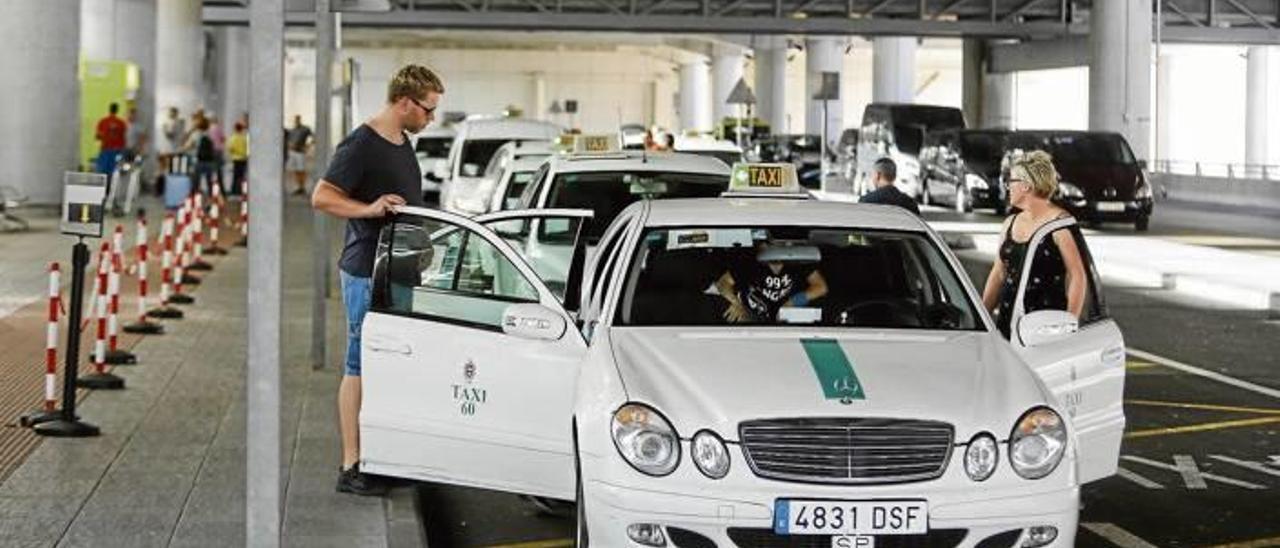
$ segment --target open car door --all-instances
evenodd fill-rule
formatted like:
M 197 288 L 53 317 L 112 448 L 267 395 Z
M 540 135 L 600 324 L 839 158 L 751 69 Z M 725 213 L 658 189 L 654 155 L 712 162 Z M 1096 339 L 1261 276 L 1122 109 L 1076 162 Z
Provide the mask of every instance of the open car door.
M 577 378 L 586 343 L 556 293 L 512 244 L 522 245 L 526 254 L 532 245 L 562 246 L 560 260 L 574 265 L 579 229 L 589 212 L 549 211 L 489 220 L 490 227 L 455 214 L 406 206 L 383 232 L 375 262 L 373 303 L 362 327 L 363 397 L 360 424 L 362 470 L 373 473 L 567 499 L 575 496 L 571 417 Z
M 1076 443 L 1079 479 L 1082 484 L 1107 477 L 1116 473 L 1125 420 L 1123 405 L 1126 354 L 1123 337 L 1115 321 L 1107 315 L 1098 274 L 1080 228 L 1074 219 L 1067 218 L 1047 223 L 1033 235 L 1026 254 L 1010 325 L 1012 344 L 1054 394 L 1061 409 L 1065 412 Z M 1027 291 L 1032 262 L 1045 253 L 1045 246 L 1052 245 L 1053 233 L 1064 229 L 1075 241 L 1084 264 L 1087 286 L 1083 311 L 1078 320 L 1065 311 L 1045 310 L 1027 312 Z

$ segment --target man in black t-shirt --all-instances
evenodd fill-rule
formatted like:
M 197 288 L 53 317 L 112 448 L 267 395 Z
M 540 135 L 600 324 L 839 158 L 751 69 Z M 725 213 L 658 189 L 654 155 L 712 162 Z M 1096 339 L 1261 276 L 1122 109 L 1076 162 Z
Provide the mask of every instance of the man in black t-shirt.
M 859 203 L 866 203 L 894 205 L 904 208 L 918 216 L 919 209 L 915 201 L 897 188 L 894 183 L 896 179 L 896 164 L 891 158 L 883 157 L 876 161 L 872 173 L 872 183 L 876 188 L 859 199 Z
M 421 175 L 412 145 L 405 133 L 419 133 L 433 120 L 436 107 L 445 88 L 434 71 L 418 65 L 410 65 L 398 70 L 388 86 L 387 101 L 381 111 L 357 128 L 338 145 L 325 176 L 318 181 L 311 198 L 313 209 L 347 219 L 344 245 L 339 264 L 342 292 L 347 319 L 347 344 L 344 374 L 339 390 L 339 418 L 342 447 L 342 460 L 337 487 L 338 491 L 364 495 L 382 495 L 387 489 L 359 471 L 358 417 L 361 403 L 360 339 L 362 322 L 371 305 L 373 264 L 379 233 L 396 205 L 422 205 Z

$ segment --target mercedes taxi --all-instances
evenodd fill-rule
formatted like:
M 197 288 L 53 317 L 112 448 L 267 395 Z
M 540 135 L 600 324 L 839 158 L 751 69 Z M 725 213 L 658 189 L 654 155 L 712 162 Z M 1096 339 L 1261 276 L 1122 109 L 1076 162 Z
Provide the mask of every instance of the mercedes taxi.
M 1067 547 L 1075 543 L 1080 485 L 1115 473 L 1123 427 L 1124 341 L 1106 311 L 1091 263 L 1085 311 L 1079 318 L 1055 309 L 1026 312 L 1018 297 L 1012 342 L 1000 335 L 958 260 L 930 228 L 903 210 L 887 206 L 823 202 L 799 196 L 793 167 L 775 164 L 734 166 L 733 193 L 718 199 L 638 200 L 615 217 L 589 259 L 582 251 L 583 224 L 591 211 L 550 209 L 501 212 L 471 219 L 435 210 L 405 207 L 383 233 L 376 262 L 373 306 L 363 325 L 364 401 L 360 416 L 361 469 L 373 473 L 576 501 L 576 545 L 610 547 L 856 546 Z M 529 253 L 545 245 L 573 248 L 568 267 L 549 270 L 528 260 Z M 1063 220 L 1035 235 L 1029 255 L 1056 230 L 1080 231 Z

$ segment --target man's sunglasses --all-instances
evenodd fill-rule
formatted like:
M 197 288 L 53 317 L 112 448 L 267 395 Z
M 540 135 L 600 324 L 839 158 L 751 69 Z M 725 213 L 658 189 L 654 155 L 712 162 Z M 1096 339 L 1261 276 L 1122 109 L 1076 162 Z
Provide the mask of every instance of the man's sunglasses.
M 422 103 L 416 99 L 411 97 L 406 97 L 413 103 L 423 110 L 427 115 L 431 115 L 435 112 L 435 108 L 429 108 Z

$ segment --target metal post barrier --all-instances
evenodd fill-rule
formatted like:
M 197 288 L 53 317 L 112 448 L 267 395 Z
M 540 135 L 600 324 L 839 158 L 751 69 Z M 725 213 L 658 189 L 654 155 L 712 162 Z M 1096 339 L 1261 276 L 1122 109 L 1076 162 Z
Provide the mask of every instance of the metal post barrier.
M 106 352 L 108 268 L 110 245 L 104 241 L 100 249 L 97 274 L 98 280 L 98 290 L 94 298 L 94 305 L 96 309 L 96 337 L 92 359 L 95 372 L 78 378 L 77 386 L 81 388 L 98 389 L 124 389 L 124 379 L 106 371 Z M 70 328 L 76 329 L 77 325 Z
M 205 222 L 204 198 L 202 193 L 197 192 L 193 197 L 193 205 L 189 213 L 191 217 L 192 247 L 193 252 L 191 262 L 186 268 L 191 271 L 209 271 L 213 269 L 212 265 L 203 259 L 204 253 L 204 226 Z
M 118 345 L 119 325 L 119 304 L 120 282 L 123 266 L 123 234 L 121 225 L 117 225 L 114 237 L 115 242 L 109 255 L 108 277 L 109 306 L 107 323 L 108 331 L 108 346 L 104 360 L 106 364 L 115 365 L 133 365 L 137 363 L 136 354 L 120 349 Z
M 173 243 L 174 217 L 173 213 L 166 213 L 161 230 L 162 247 L 161 251 L 162 259 L 162 274 L 160 290 L 161 294 L 161 306 L 147 313 L 149 317 L 164 319 L 183 319 L 184 313 L 180 310 L 171 306 L 174 293 L 173 260 Z
M 56 261 L 49 265 L 49 286 L 48 293 L 49 301 L 46 337 L 45 376 L 45 399 L 42 409 L 20 417 L 20 424 L 25 427 L 29 427 L 59 418 L 60 414 L 57 410 L 56 376 L 57 343 L 59 315 L 61 302 L 60 283 L 60 266 Z
M 222 223 L 221 213 L 226 203 L 219 186 L 215 186 L 213 196 L 210 201 L 210 209 L 209 213 L 210 223 L 210 244 L 204 251 L 209 255 L 219 256 L 227 254 L 227 250 L 220 246 L 220 227 Z
M 243 183 L 243 190 L 241 198 L 239 214 L 239 228 L 241 239 L 235 244 L 239 247 L 247 247 L 249 235 L 248 231 L 249 225 L 249 216 L 248 212 L 249 196 L 249 180 L 247 177 Z
M 147 300 L 148 290 L 148 237 L 146 220 L 144 215 L 140 213 L 137 221 L 136 248 L 136 272 L 138 279 L 137 322 L 128 324 L 123 327 L 124 332 L 134 334 L 145 334 L 154 335 L 163 334 L 164 330 L 161 324 L 148 320 Z
M 179 214 L 179 223 L 177 244 L 178 248 L 177 255 L 178 272 L 176 280 L 180 294 L 182 285 L 199 285 L 202 281 L 199 277 L 193 276 L 189 272 L 192 261 L 191 249 L 193 244 L 192 233 L 192 199 L 187 197 Z
M 60 413 L 58 418 L 34 425 L 33 430 L 36 434 L 53 437 L 85 437 L 99 435 L 100 431 L 96 426 L 80 421 L 75 412 L 76 406 L 76 387 L 78 383 L 78 367 L 81 330 L 78 325 L 82 316 L 83 300 L 83 290 L 85 269 L 90 259 L 89 249 L 82 236 L 73 247 L 71 295 L 70 313 L 68 319 L 67 353 L 64 369 L 63 392 L 63 401 Z
M 184 273 L 185 262 L 184 258 L 186 254 L 185 247 L 185 227 L 181 220 L 182 214 L 181 209 L 176 219 L 175 233 L 172 239 L 174 244 L 174 264 L 172 280 L 172 294 L 168 302 L 175 304 L 193 304 L 195 301 L 193 297 L 183 293 L 183 284 L 193 278 Z

